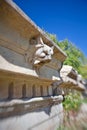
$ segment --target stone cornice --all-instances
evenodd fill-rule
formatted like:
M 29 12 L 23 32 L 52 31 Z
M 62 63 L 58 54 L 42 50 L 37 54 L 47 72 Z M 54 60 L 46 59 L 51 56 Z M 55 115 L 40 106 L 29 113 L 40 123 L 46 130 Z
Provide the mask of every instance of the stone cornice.
M 21 45 L 12 41 L 10 40 L 12 39 L 9 39 L 0 34 L 0 44 L 1 46 L 9 49 L 15 52 L 24 56 L 26 51 L 26 47 L 24 46 L 19 46 Z M 50 63 L 44 64 L 47 66 L 56 70 L 60 69 L 61 67 L 61 61 L 60 61 L 53 57 Z
M 84 83 L 82 78 L 81 75 L 79 75 L 77 71 L 71 66 L 67 65 L 63 65 L 63 66 L 60 72 L 60 75 L 63 81 L 60 86 L 66 88 L 75 89 L 81 91 L 85 91 Z
M 42 38 L 45 44 L 50 45 L 48 46 L 52 46 L 56 47 L 54 49 L 54 57 L 55 57 L 61 61 L 63 62 L 65 60 L 66 56 L 66 54 L 51 40 L 46 34 L 46 33 L 39 28 L 25 13 L 12 1 L 8 0 L 1 0 L 0 3 L 1 7 L 0 8 L 0 13 L 3 14 L 3 15 L 5 19 L 5 21 L 8 21 L 6 22 L 11 24 L 9 25 L 21 33 L 22 36 L 27 38 L 30 39 L 33 37 L 36 37 L 40 35 Z
M 5 70 L 0 69 L 0 77 L 3 78 L 15 79 L 19 79 L 24 80 L 30 82 L 28 81 L 33 82 L 34 79 L 36 83 L 40 83 L 48 85 L 51 85 L 54 81 L 55 83 L 55 80 L 47 79 L 38 77 L 38 76 L 27 74 L 29 73 L 17 72 L 16 72 Z

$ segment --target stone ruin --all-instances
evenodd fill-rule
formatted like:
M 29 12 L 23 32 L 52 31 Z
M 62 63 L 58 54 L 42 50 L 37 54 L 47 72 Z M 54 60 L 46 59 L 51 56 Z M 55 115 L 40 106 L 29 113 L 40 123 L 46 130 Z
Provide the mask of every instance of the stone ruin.
M 47 36 L 26 14 L 12 1 L 8 0 L 0 0 L 0 130 L 48 130 L 48 129 L 52 130 L 57 128 L 62 123 L 63 119 L 63 112 L 62 102 L 63 100 L 62 91 L 61 87 L 59 90 L 59 85 L 62 81 L 60 77 L 60 70 L 65 59 L 66 58 L 66 54 Z
M 82 85 L 81 77 L 77 78 L 77 74 L 72 67 L 64 67 L 61 69 L 63 62 L 66 58 L 66 54 L 40 29 L 18 6 L 12 1 L 8 0 L 0 0 L 0 130 L 56 130 L 63 121 L 63 108 L 62 104 L 63 98 L 63 89 L 68 88 L 73 86 L 73 89 L 84 90 L 83 83 Z
M 69 91 L 69 90 L 72 91 L 76 90 L 79 91 L 84 92 L 85 90 L 85 83 L 81 75 L 79 74 L 78 73 L 72 66 L 67 65 L 63 65 L 61 71 L 60 72 L 60 76 L 61 76 L 63 81 L 60 86 L 61 86 L 61 89 L 62 87 L 66 95 Z

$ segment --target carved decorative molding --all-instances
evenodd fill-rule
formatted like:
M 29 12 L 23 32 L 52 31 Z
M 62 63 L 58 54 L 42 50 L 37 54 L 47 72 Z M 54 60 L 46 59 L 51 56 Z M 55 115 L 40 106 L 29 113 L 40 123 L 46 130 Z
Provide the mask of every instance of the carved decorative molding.
M 42 108 L 58 104 L 62 102 L 63 100 L 63 96 L 61 95 L 57 96 L 51 97 L 43 97 L 43 98 L 41 97 L 35 98 L 28 100 L 25 101 L 21 100 L 13 100 L 6 102 L 1 102 L 0 105 L 0 117 L 1 119 L 4 118 L 12 116 L 21 115 L 25 113 L 30 113 L 28 112 L 34 111 L 41 108 L 42 110 Z
M 81 75 L 79 75 L 75 69 L 71 66 L 67 65 L 63 65 L 62 70 L 61 68 L 60 74 L 62 78 L 63 81 L 62 84 L 60 84 L 61 87 L 66 88 L 66 87 L 71 89 L 75 89 L 79 91 L 85 91 L 84 83 L 82 78 Z
M 8 39 L 6 38 L 2 35 L 0 35 L 0 45 L 13 51 L 19 54 L 24 55 L 24 56 L 26 63 L 30 63 L 35 66 L 41 66 L 45 64 L 50 62 L 52 59 L 53 52 L 54 46 L 51 47 L 45 44 L 44 43 L 41 37 L 39 37 L 35 39 L 34 38 L 30 39 L 29 44 L 29 46 L 26 51 L 24 45 L 23 47 L 16 43 L 12 41 L 10 40 L 12 39 Z M 52 64 L 53 64 L 54 61 L 52 61 Z M 54 65 L 50 65 L 52 66 Z
M 41 66 L 51 61 L 53 53 L 54 46 L 51 47 L 45 44 L 44 43 L 41 37 L 36 38 L 38 39 L 31 39 L 29 44 L 29 48 L 26 50 L 25 54 L 25 58 L 26 62 L 28 62 L 29 64 L 29 62 L 33 64 L 35 66 Z

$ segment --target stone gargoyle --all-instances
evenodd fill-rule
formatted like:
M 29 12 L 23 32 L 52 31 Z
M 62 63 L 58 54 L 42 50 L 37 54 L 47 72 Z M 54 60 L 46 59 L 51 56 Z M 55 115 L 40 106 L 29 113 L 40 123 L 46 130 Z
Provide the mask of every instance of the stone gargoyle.
M 44 44 L 42 39 L 43 38 L 39 37 L 37 39 L 37 45 L 34 47 L 36 47 L 36 51 L 34 57 L 35 55 L 34 60 L 34 65 L 36 65 L 50 62 L 52 58 L 54 46 L 50 47 L 48 45 Z
M 34 39 L 31 40 L 30 45 L 26 52 L 25 51 L 25 56 L 26 62 L 30 62 L 31 63 L 35 66 L 41 66 L 46 63 L 50 62 L 52 58 L 54 46 L 51 47 L 45 44 L 44 43 L 41 37 L 37 37 L 39 38 L 32 40 Z

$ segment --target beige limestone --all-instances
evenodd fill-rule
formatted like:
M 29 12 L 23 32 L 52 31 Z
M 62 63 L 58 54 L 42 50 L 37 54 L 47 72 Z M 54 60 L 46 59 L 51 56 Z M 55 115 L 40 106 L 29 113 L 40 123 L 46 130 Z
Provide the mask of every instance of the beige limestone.
M 11 129 L 18 130 L 26 130 L 30 129 L 35 130 L 46 130 L 51 129 L 53 130 L 59 126 L 63 119 L 63 108 L 61 103 L 63 99 L 62 94 L 62 92 L 59 93 L 59 88 L 57 89 L 58 88 L 61 81 L 60 74 L 60 69 L 62 66 L 62 64 L 66 57 L 66 55 L 48 36 L 19 8 L 13 1 L 7 0 L 0 0 L 0 129 L 3 130 L 13 130 Z M 38 59 L 36 55 L 40 56 L 39 61 L 41 62 L 40 66 L 36 65 L 34 65 L 36 59 Z M 38 45 L 40 45 L 39 42 L 44 43 L 43 48 L 37 48 Z M 52 85 L 56 82 L 57 84 L 55 87 L 57 91 L 56 90 L 56 94 L 54 94 L 53 89 L 54 91 L 54 85 Z M 40 49 L 41 49 L 41 53 L 36 53 Z M 49 56 L 50 58 L 49 62 L 47 61 L 47 57 L 49 60 Z M 40 37 L 40 41 L 36 40 Z M 45 59 L 44 61 L 41 59 Z
M 82 78 L 81 75 L 79 75 L 75 69 L 71 66 L 67 65 L 63 65 L 62 70 L 61 68 L 60 74 L 63 80 L 63 83 L 59 86 L 64 87 L 68 88 L 66 87 L 73 89 L 75 89 L 79 91 L 85 91 L 84 83 Z

